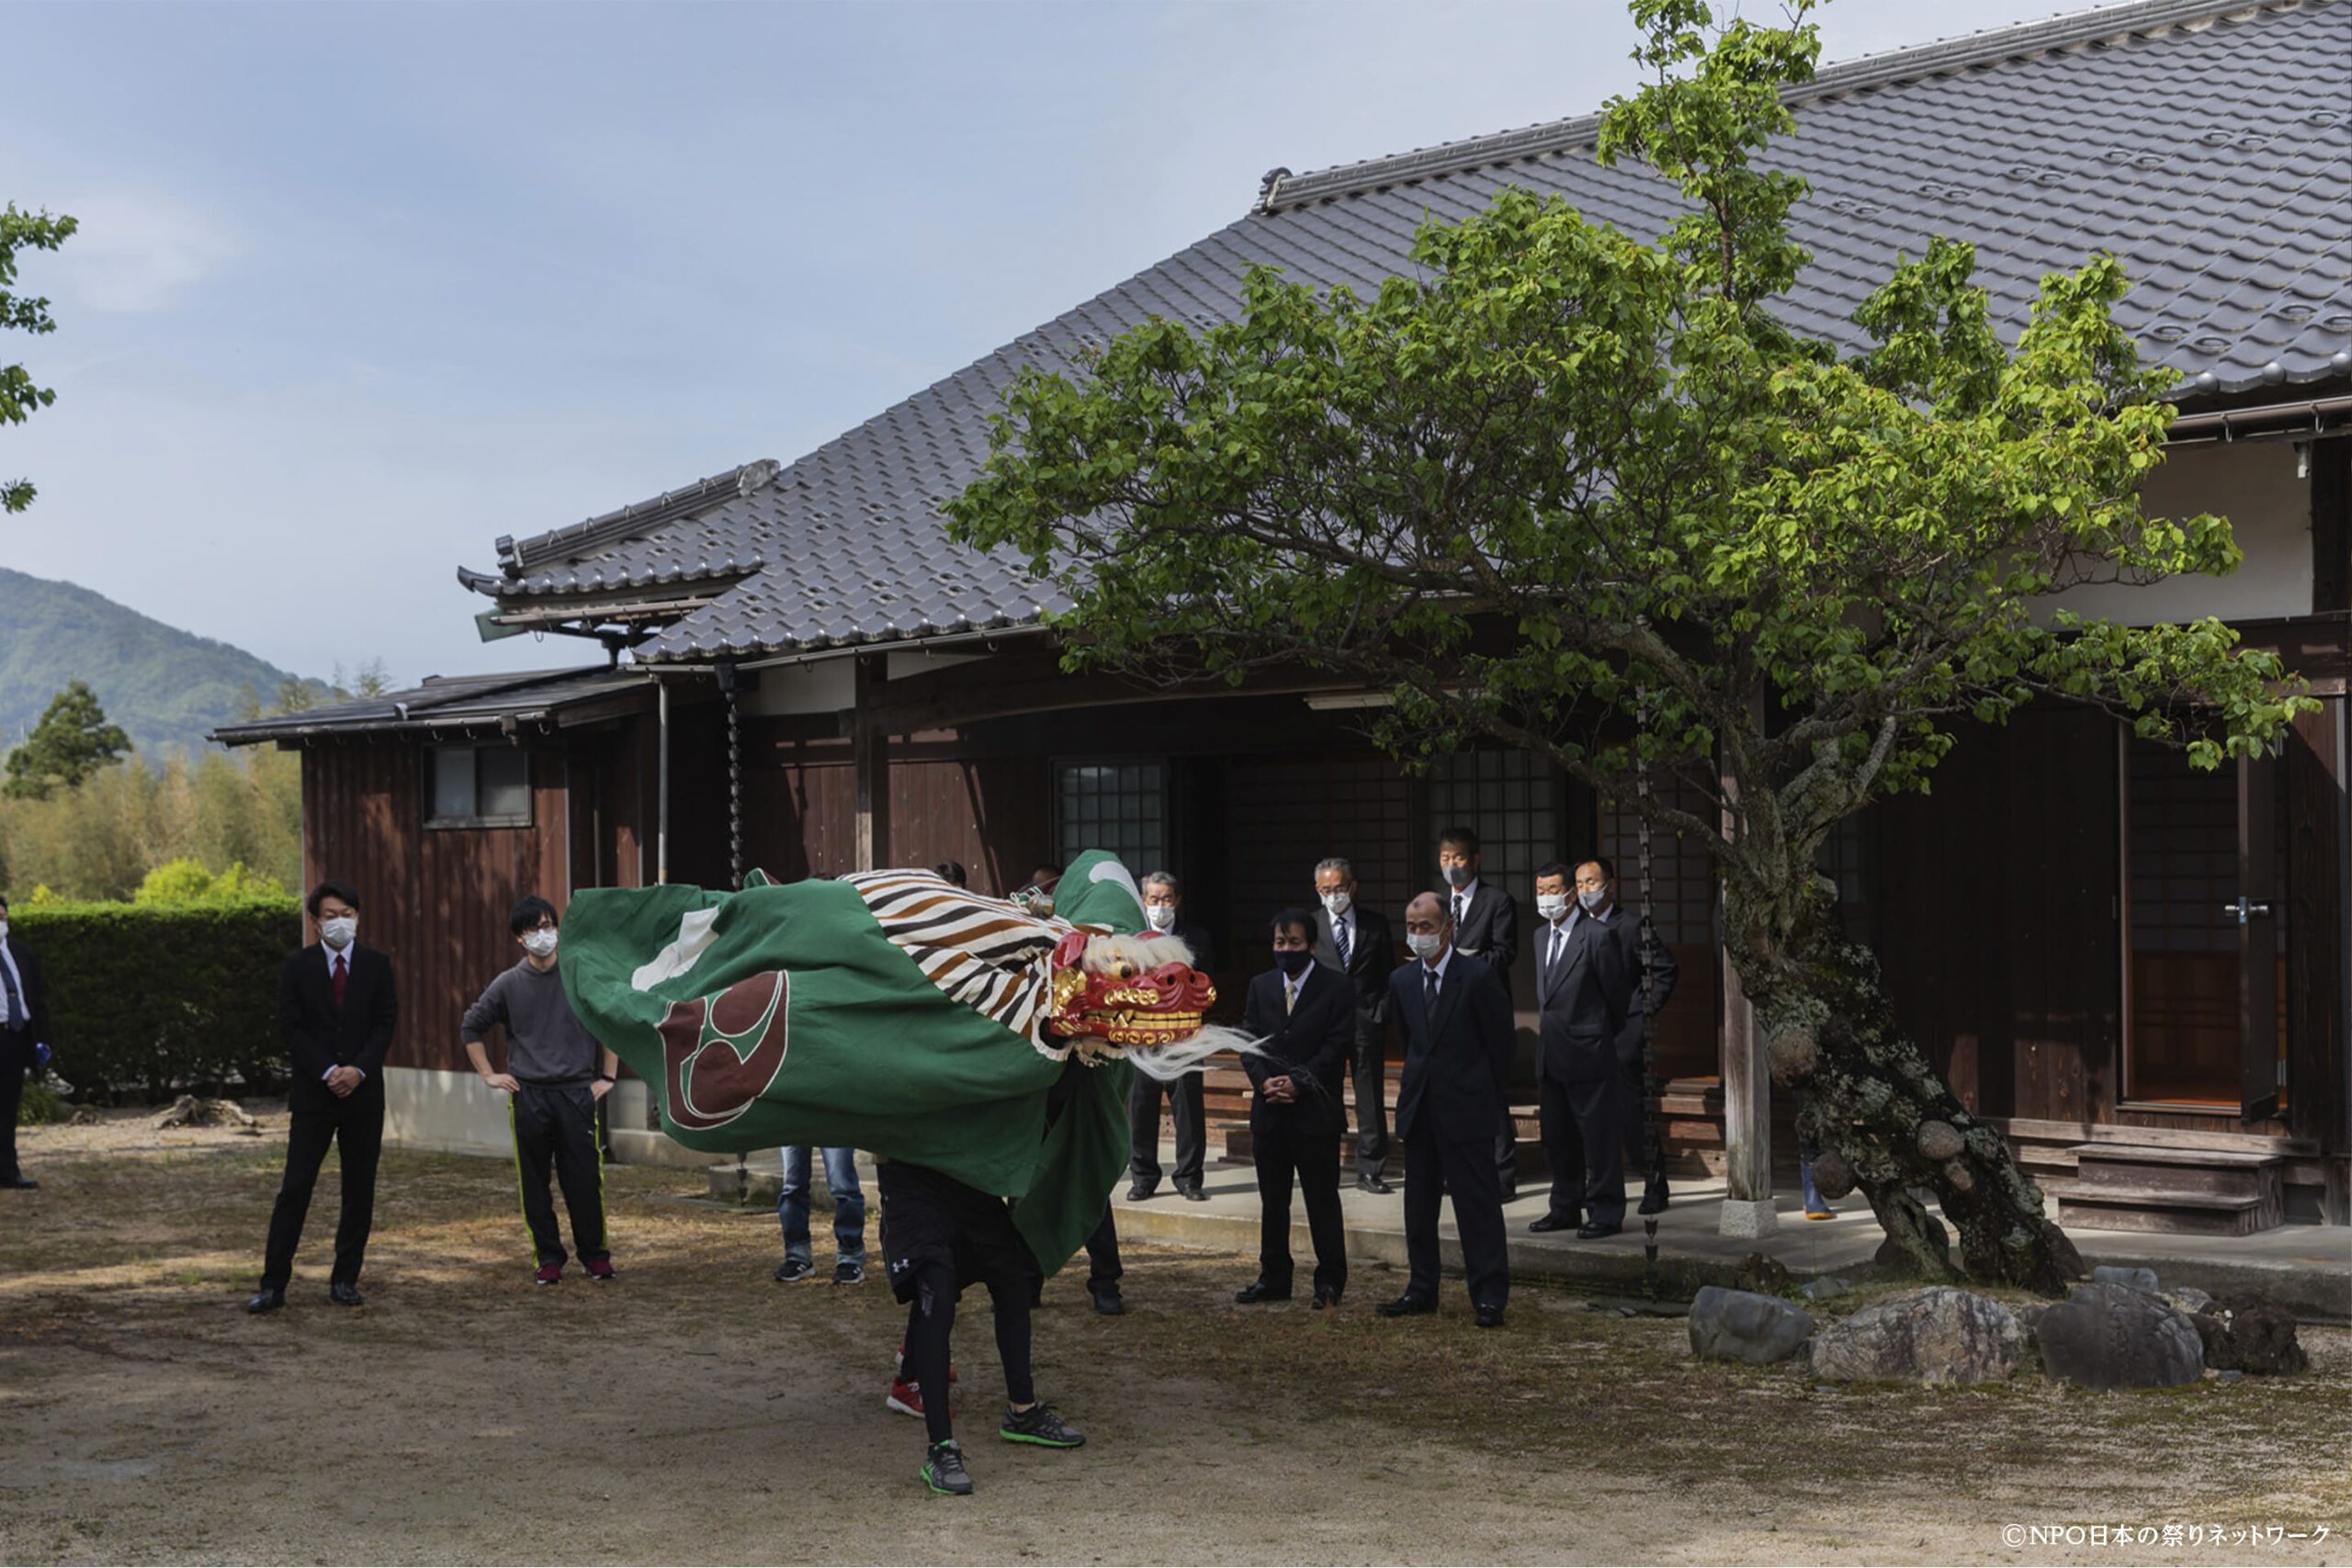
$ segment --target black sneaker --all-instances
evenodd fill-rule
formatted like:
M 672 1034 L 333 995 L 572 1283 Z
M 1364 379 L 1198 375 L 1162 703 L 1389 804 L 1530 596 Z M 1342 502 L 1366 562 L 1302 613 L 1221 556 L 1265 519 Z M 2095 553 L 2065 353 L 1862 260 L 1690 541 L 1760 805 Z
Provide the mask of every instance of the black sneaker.
M 831 1282 L 837 1285 L 854 1285 L 865 1283 L 865 1275 L 862 1262 L 843 1260 L 837 1262 L 831 1276 Z
M 970 1495 L 975 1488 L 966 1467 L 957 1443 L 953 1438 L 929 1447 L 925 1462 L 918 1475 L 932 1492 L 942 1495 Z
M 1008 1405 L 1003 1425 L 1000 1427 L 1000 1437 L 1007 1440 L 1060 1449 L 1075 1448 L 1084 1444 L 1083 1435 L 1068 1426 L 1046 1404 L 1038 1403 L 1024 1411 L 1016 1411 Z
M 815 1269 L 812 1261 L 799 1258 L 788 1258 L 774 1272 L 773 1279 L 775 1282 L 800 1282 L 811 1279 L 815 1273 Z

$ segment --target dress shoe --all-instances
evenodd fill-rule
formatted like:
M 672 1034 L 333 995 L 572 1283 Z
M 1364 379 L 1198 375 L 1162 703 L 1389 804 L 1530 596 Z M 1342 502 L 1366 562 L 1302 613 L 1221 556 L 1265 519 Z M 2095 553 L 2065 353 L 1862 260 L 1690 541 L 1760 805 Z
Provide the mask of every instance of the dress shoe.
M 1578 1239 L 1589 1240 L 1602 1238 L 1621 1234 L 1622 1224 L 1588 1221 L 1576 1233 Z
M 1093 1309 L 1100 1315 L 1122 1315 L 1125 1311 L 1124 1302 L 1120 1291 L 1114 1286 L 1107 1286 L 1091 1292 Z
M 1201 1185 L 1194 1184 L 1179 1187 L 1178 1190 L 1184 1199 L 1201 1203 L 1208 1201 L 1208 1196 Z
M 1507 1205 L 1517 1201 L 1519 1194 L 1518 1190 L 1515 1185 L 1510 1185 L 1502 1188 L 1500 1193 L 1500 1201 Z
M 1356 1182 L 1356 1190 L 1377 1194 L 1390 1194 L 1396 1190 L 1378 1176 L 1359 1176 Z
M 1645 1217 L 1664 1212 L 1668 1207 L 1669 1190 L 1667 1183 L 1662 1180 L 1646 1186 L 1642 1199 L 1637 1208 L 1637 1213 Z
M 1318 1311 L 1328 1308 L 1336 1308 L 1340 1303 L 1341 1293 L 1338 1288 L 1329 1286 L 1317 1286 L 1315 1292 L 1311 1309 Z
M 1542 1234 L 1577 1227 L 1581 1222 L 1579 1217 L 1574 1214 L 1564 1215 L 1547 1214 L 1528 1224 L 1530 1233 Z
M 358 1307 L 364 1305 L 364 1299 L 354 1284 L 335 1280 L 330 1287 L 330 1299 L 335 1304 L 346 1307 Z
M 1269 1301 L 1289 1300 L 1293 1292 L 1289 1287 L 1276 1289 L 1261 1279 L 1236 1292 L 1235 1300 L 1238 1303 L 1248 1304 Z
M 246 1309 L 249 1314 L 257 1315 L 282 1309 L 286 1303 L 285 1293 L 281 1289 L 265 1288 L 250 1300 Z
M 1401 1296 L 1396 1300 L 1380 1304 L 1376 1310 L 1382 1315 L 1387 1317 L 1400 1317 L 1408 1315 L 1432 1314 L 1437 1311 L 1435 1303 L 1423 1301 L 1408 1296 Z
M 1137 1181 L 1132 1183 L 1126 1194 L 1127 1200 L 1131 1201 L 1144 1201 L 1153 1197 L 1157 1190 L 1156 1185 Z
M 35 1179 L 19 1175 L 6 1181 L 0 1181 L 0 1190 L 33 1190 L 39 1189 L 40 1183 Z
M 1490 1329 L 1501 1326 L 1504 1321 L 1504 1307 L 1498 1304 L 1493 1305 L 1479 1305 L 1476 1307 L 1476 1323 L 1478 1327 Z

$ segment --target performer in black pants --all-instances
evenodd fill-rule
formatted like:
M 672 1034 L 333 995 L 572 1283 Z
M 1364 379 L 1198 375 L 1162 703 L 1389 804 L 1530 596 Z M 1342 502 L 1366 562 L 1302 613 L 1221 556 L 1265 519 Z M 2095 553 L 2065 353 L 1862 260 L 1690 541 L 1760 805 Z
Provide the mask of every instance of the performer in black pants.
M 1013 1226 L 1007 1202 L 928 1168 L 881 1158 L 877 1163 L 881 1248 L 894 1294 L 910 1307 L 904 1340 L 904 1372 L 920 1387 L 929 1447 L 920 1477 L 933 1493 L 969 1495 L 974 1486 L 953 1431 L 950 1405 L 951 1337 L 957 1297 L 967 1284 L 984 1283 L 990 1295 L 998 1348 L 1005 1371 L 1008 1404 L 998 1434 L 1007 1440 L 1053 1448 L 1075 1448 L 1085 1439 L 1035 1396 L 1030 1359 L 1030 1300 L 1035 1260 Z
M 524 956 L 497 976 L 462 1017 L 461 1042 L 477 1072 L 489 1086 L 512 1097 L 509 1103 L 524 1216 L 533 1242 L 536 1285 L 559 1284 L 566 1259 L 548 1185 L 551 1161 L 570 1214 L 574 1243 L 590 1280 L 600 1284 L 614 1278 L 606 1230 L 602 1159 L 596 1134 L 596 1107 L 614 1086 L 618 1057 L 590 1036 L 570 1004 L 556 962 L 560 933 L 557 912 L 545 897 L 525 897 L 510 910 L 509 928 Z M 506 1070 L 492 1069 L 485 1037 L 495 1027 L 506 1034 Z
M 356 943 L 358 896 L 348 884 L 329 879 L 310 892 L 305 908 L 322 940 L 287 958 L 278 987 L 278 1025 L 292 1071 L 288 1097 L 290 1125 L 285 1173 L 271 1217 L 260 1289 L 247 1308 L 257 1314 L 281 1308 L 318 1172 L 331 1144 L 341 1146 L 342 1200 L 329 1298 L 341 1306 L 364 1304 L 356 1286 L 369 1234 L 384 1113 L 383 1065 L 398 1020 L 393 972 L 386 953 Z

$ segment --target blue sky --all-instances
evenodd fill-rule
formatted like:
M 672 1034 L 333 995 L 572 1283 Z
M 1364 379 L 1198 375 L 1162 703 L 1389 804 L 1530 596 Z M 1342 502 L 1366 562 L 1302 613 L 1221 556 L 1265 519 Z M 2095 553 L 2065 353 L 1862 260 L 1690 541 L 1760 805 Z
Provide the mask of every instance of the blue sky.
M 787 460 L 1245 212 L 1267 167 L 1305 170 L 1586 111 L 1633 84 L 1631 24 L 1615 0 L 1516 4 L 873 4 L 601 6 L 30 4 L 9 7 L 0 197 L 83 220 L 65 251 L 26 262 L 23 284 L 51 298 L 60 331 L 0 345 L 60 393 L 56 406 L 0 436 L 0 471 L 40 486 L 32 512 L 0 523 L 0 563 L 72 581 L 309 675 L 380 657 L 397 678 L 582 661 L 594 647 L 563 639 L 478 644 L 456 566 L 491 567 L 494 537 L 557 527 L 759 456 Z M 1830 60 L 2049 14 L 2052 0 L 1840 0 L 1820 17 Z

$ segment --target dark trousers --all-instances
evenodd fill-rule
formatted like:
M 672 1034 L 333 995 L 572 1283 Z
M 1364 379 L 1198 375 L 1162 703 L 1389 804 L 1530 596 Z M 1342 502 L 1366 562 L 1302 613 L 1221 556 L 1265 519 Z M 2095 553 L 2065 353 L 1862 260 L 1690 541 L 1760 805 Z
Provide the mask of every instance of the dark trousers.
M 1251 1116 L 1252 1152 L 1261 1207 L 1261 1280 L 1272 1290 L 1288 1292 L 1294 1283 L 1294 1265 L 1290 1245 L 1293 1174 L 1305 1204 L 1316 1257 L 1315 1286 L 1337 1292 L 1345 1287 L 1347 1272 L 1343 1223 L 1339 1196 L 1340 1116 L 1337 1103 L 1277 1106 L 1253 1102 Z
M 0 1182 L 14 1181 L 21 1176 L 17 1145 L 17 1128 L 26 1075 L 24 1069 L 10 1060 L 0 1066 Z M 6 1058 L 6 1053 L 0 1050 L 0 1058 Z
M 1516 1122 L 1507 1104 L 1501 1113 L 1500 1125 L 1494 1139 L 1493 1156 L 1498 1195 L 1507 1201 L 1517 1197 Z
M 1107 1202 L 1102 1217 L 1083 1243 L 1089 1260 L 1088 1288 L 1091 1293 L 1098 1293 L 1106 1289 L 1115 1289 L 1124 1273 L 1114 1213 Z M 1029 1299 L 1034 1302 L 1041 1300 L 1045 1273 L 1033 1260 L 1026 1274 L 1030 1283 Z
M 1622 1224 L 1627 1198 L 1621 1145 L 1628 1134 L 1628 1100 L 1622 1073 L 1569 1084 L 1547 1073 L 1539 1082 L 1539 1110 L 1544 1147 L 1552 1170 L 1549 1214 L 1557 1219 L 1582 1219 L 1608 1224 Z
M 1476 1305 L 1501 1307 L 1509 1294 L 1507 1244 L 1495 1163 L 1487 1139 L 1453 1141 L 1438 1138 L 1427 1116 L 1403 1139 L 1406 1159 L 1405 1223 L 1409 1270 L 1407 1297 L 1433 1304 L 1438 1298 L 1440 1269 L 1439 1214 L 1441 1197 L 1450 1190 L 1471 1300 Z
M 1377 1178 L 1383 1173 L 1390 1152 L 1385 1099 L 1386 1026 L 1361 1010 L 1356 1015 L 1354 1044 L 1351 1058 L 1356 1111 L 1356 1167 L 1359 1178 Z
M 288 1284 L 319 1171 L 331 1144 L 341 1146 L 341 1207 L 331 1280 L 356 1285 L 371 1228 L 376 1175 L 380 1154 L 385 1100 L 380 1077 L 370 1077 L 348 1097 L 337 1098 L 322 1084 L 295 1084 L 289 1097 L 290 1125 L 285 1170 L 269 1224 L 262 1289 L 284 1291 Z
M 604 1169 L 597 1144 L 594 1097 L 588 1085 L 565 1086 L 526 1083 L 510 1100 L 510 1119 L 514 1136 L 522 1209 L 538 1266 L 566 1262 L 550 1191 L 549 1168 L 551 1161 L 569 1212 L 573 1240 L 582 1261 L 600 1261 L 609 1258 L 604 1197 Z
M 1173 1122 L 1176 1155 L 1172 1179 L 1179 1190 L 1200 1187 L 1204 1177 L 1205 1140 L 1204 1086 L 1201 1075 L 1190 1072 L 1172 1084 L 1165 1084 L 1138 1070 L 1133 1074 L 1128 1106 L 1132 1148 L 1129 1172 L 1132 1182 L 1148 1189 L 1156 1188 L 1161 1177 L 1159 1151 L 1161 1101 L 1167 1100 Z
M 953 1437 L 950 1404 L 951 1337 L 958 1292 L 956 1266 L 946 1258 L 930 1258 L 918 1264 L 905 1337 L 905 1371 L 921 1390 L 929 1440 L 935 1444 Z M 993 1312 L 997 1345 L 1005 1373 L 1008 1399 L 1016 1405 L 1031 1403 L 1035 1397 L 1031 1368 L 1030 1280 L 1016 1269 L 1000 1269 L 986 1278 Z

